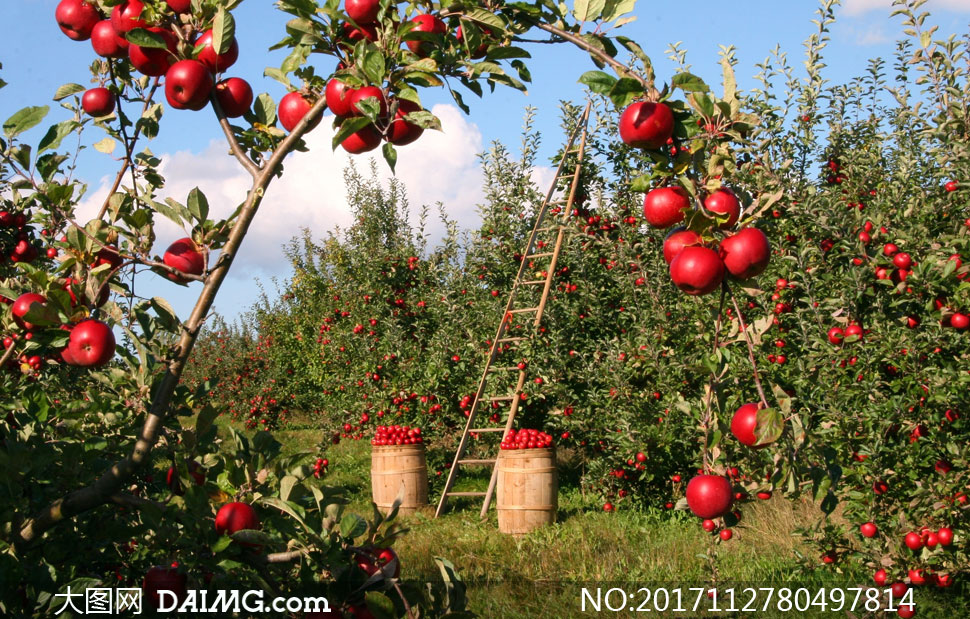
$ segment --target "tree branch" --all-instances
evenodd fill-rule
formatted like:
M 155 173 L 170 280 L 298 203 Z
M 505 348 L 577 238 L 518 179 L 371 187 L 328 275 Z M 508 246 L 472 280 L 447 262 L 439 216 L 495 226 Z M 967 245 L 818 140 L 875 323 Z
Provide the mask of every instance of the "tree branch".
M 754 355 L 754 347 L 747 330 L 747 326 L 744 321 L 735 296 L 733 291 L 725 282 L 725 286 L 730 293 L 733 306 L 738 318 L 741 332 L 744 336 L 748 351 L 749 359 L 752 365 L 754 381 L 762 403 L 765 408 L 769 408 L 765 394 L 760 379 L 756 361 Z
M 258 176 L 261 170 L 259 166 L 248 157 L 242 150 L 238 141 L 235 136 L 216 95 L 214 88 L 210 96 L 210 102 L 229 145 L 232 154 L 249 173 L 254 179 Z
M 136 470 L 148 462 L 170 405 L 170 401 L 194 346 L 198 334 L 207 315 L 255 216 L 267 188 L 275 177 L 281 163 L 324 109 L 326 100 L 321 96 L 307 114 L 278 146 L 264 168 L 254 180 L 253 185 L 215 265 L 205 279 L 205 283 L 190 317 L 184 327 L 173 359 L 169 361 L 166 371 L 157 388 L 151 407 L 131 453 L 127 458 L 114 464 L 92 485 L 72 492 L 53 502 L 34 517 L 25 522 L 19 532 L 18 544 L 27 544 L 37 541 L 45 532 L 62 521 L 104 504 L 113 495 L 117 493 Z

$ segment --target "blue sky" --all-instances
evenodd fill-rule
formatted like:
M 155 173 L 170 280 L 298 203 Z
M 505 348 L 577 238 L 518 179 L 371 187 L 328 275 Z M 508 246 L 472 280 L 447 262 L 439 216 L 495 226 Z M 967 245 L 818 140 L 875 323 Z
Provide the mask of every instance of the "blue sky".
M 524 106 L 538 107 L 537 128 L 544 134 L 547 157 L 559 143 L 556 107 L 560 99 L 581 100 L 584 90 L 575 82 L 581 73 L 594 67 L 586 55 L 568 46 L 530 45 L 533 80 L 527 96 L 507 88 L 477 101 L 471 93 L 464 98 L 472 107 L 471 117 L 461 116 L 444 90 L 423 90 L 422 100 L 444 119 L 444 135 L 426 135 L 414 145 L 401 149 L 398 175 L 407 183 L 413 206 L 443 202 L 450 215 L 469 227 L 476 226 L 474 206 L 481 195 L 476 154 L 496 138 L 514 147 L 518 142 Z M 812 32 L 817 3 L 811 0 L 746 0 L 732 5 L 710 0 L 683 0 L 678 3 L 659 3 L 642 0 L 634 13 L 638 19 L 619 31 L 639 42 L 654 62 L 659 82 L 668 80 L 674 67 L 664 53 L 670 43 L 681 42 L 693 71 L 713 85 L 719 83 L 718 45 L 735 45 L 739 61 L 737 73 L 740 88 L 754 87 L 755 64 L 764 60 L 777 44 L 788 54 L 790 64 L 801 67 L 803 42 Z M 286 163 L 290 179 L 271 189 L 239 261 L 216 303 L 216 310 L 231 317 L 248 307 L 258 291 L 255 281 L 285 276 L 288 268 L 278 247 L 305 224 L 318 236 L 348 221 L 341 177 L 347 156 L 329 152 L 329 122 L 325 121 L 308 139 L 313 152 L 295 155 Z M 95 57 L 88 42 L 76 43 L 61 34 L 53 20 L 57 0 L 3 0 L 2 16 L 6 27 L 0 43 L 1 77 L 10 84 L 0 92 L 0 120 L 26 105 L 52 104 L 49 121 L 63 120 L 67 113 L 49 100 L 59 85 L 69 82 L 88 83 L 88 67 Z M 243 198 L 247 182 L 227 155 L 211 113 L 167 110 L 162 135 L 147 146 L 163 157 L 170 195 L 183 201 L 189 189 L 198 184 L 206 192 L 216 212 L 228 212 Z M 826 77 L 836 83 L 863 73 L 870 57 L 890 58 L 902 27 L 898 19 L 889 19 L 891 0 L 844 0 L 826 54 Z M 264 51 L 281 37 L 286 16 L 273 9 L 270 0 L 246 0 L 235 12 L 241 51 L 239 62 L 226 74 L 247 78 L 257 92 L 268 92 L 278 99 L 285 92 L 275 81 L 261 77 L 265 66 L 278 66 L 284 53 Z M 933 0 L 925 7 L 934 12 L 929 22 L 940 26 L 940 36 L 965 32 L 970 18 L 970 0 Z M 110 157 L 88 149 L 81 158 L 80 174 L 90 185 L 88 209 L 101 198 L 98 192 L 117 164 Z M 172 300 L 181 315 L 187 315 L 198 284 L 187 290 L 149 274 L 139 282 L 140 294 L 160 294 Z M 158 253 L 182 233 L 170 226 L 159 229 Z M 87 132 L 85 141 L 90 144 L 103 138 L 98 129 Z M 37 142 L 43 129 L 27 134 L 27 141 Z M 365 157 L 357 157 L 356 164 L 367 165 Z

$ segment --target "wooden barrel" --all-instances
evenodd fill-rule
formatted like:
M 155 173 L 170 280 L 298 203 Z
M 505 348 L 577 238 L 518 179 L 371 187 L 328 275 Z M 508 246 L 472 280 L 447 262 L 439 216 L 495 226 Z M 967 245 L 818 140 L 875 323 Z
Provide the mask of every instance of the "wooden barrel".
M 382 513 L 388 513 L 403 484 L 404 488 L 403 501 L 399 509 L 399 514 L 411 514 L 428 505 L 428 479 L 425 444 L 395 446 L 372 446 L 372 456 L 371 473 L 373 501 Z
M 498 469 L 497 473 L 496 500 L 499 528 L 501 532 L 520 536 L 541 526 L 555 522 L 558 508 L 558 479 L 554 447 L 542 449 L 501 450 L 496 465 Z

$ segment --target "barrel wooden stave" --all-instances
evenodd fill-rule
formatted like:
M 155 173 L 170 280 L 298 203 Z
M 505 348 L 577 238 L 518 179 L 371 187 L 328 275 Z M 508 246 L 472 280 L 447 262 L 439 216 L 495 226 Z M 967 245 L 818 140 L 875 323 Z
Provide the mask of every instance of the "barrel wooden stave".
M 496 505 L 500 532 L 515 535 L 523 535 L 539 527 L 555 522 L 558 505 L 558 478 L 554 448 L 541 449 L 501 450 L 497 463 Z
M 412 514 L 428 505 L 428 478 L 425 448 L 424 444 L 393 446 L 373 446 L 371 467 L 372 499 L 382 513 L 388 513 L 403 484 L 405 488 L 404 497 L 398 513 L 402 515 Z

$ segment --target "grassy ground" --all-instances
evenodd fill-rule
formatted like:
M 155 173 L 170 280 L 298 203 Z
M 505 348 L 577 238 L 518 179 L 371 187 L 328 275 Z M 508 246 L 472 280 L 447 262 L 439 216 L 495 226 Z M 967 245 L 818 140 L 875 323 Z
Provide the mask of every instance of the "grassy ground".
M 549 618 L 591 616 L 632 616 L 711 617 L 742 616 L 733 612 L 655 612 L 653 599 L 646 600 L 638 587 L 682 588 L 684 597 L 682 606 L 689 611 L 697 594 L 686 589 L 710 585 L 711 566 L 706 554 L 711 548 L 711 537 L 702 532 L 697 521 L 685 513 L 620 511 L 610 514 L 599 511 L 574 488 L 562 488 L 557 523 L 518 539 L 499 533 L 494 508 L 486 520 L 479 520 L 480 502 L 455 502 L 441 519 L 433 519 L 433 508 L 403 519 L 410 531 L 395 544 L 406 578 L 424 581 L 439 579 L 433 557 L 442 555 L 453 562 L 468 586 L 471 609 L 486 618 Z M 717 546 L 716 568 L 723 583 L 720 587 L 806 587 L 814 594 L 821 588 L 868 586 L 871 582 L 861 573 L 847 573 L 835 567 L 806 569 L 798 553 L 815 554 L 802 546 L 792 530 L 813 518 L 814 506 L 777 499 L 745 505 L 743 521 L 735 528 L 735 538 Z M 355 511 L 364 515 L 370 512 L 369 466 L 370 446 L 366 441 L 344 441 L 326 452 L 330 463 L 328 483 L 345 488 Z M 952 610 L 963 610 L 963 595 L 953 591 L 942 600 L 928 600 L 921 590 L 916 603 L 928 602 L 920 608 L 919 617 L 953 616 Z M 320 441 L 319 433 L 309 429 L 291 429 L 277 433 L 277 438 L 290 450 L 310 449 Z M 615 587 L 631 595 L 622 605 L 620 591 L 609 594 L 609 607 L 627 609 L 613 613 L 604 601 L 598 614 L 587 597 L 585 613 L 581 605 L 585 587 L 595 600 L 597 589 L 603 594 Z M 764 597 L 759 597 L 757 616 L 886 616 L 857 613 L 823 611 L 817 606 L 807 613 L 760 612 Z M 488 479 L 483 475 L 465 479 L 462 489 L 484 489 Z M 736 606 L 743 607 L 748 600 L 739 593 Z M 705 598 L 700 608 L 711 609 L 711 602 Z M 730 608 L 723 592 L 720 607 Z M 629 608 L 642 605 L 644 610 L 632 613 Z

